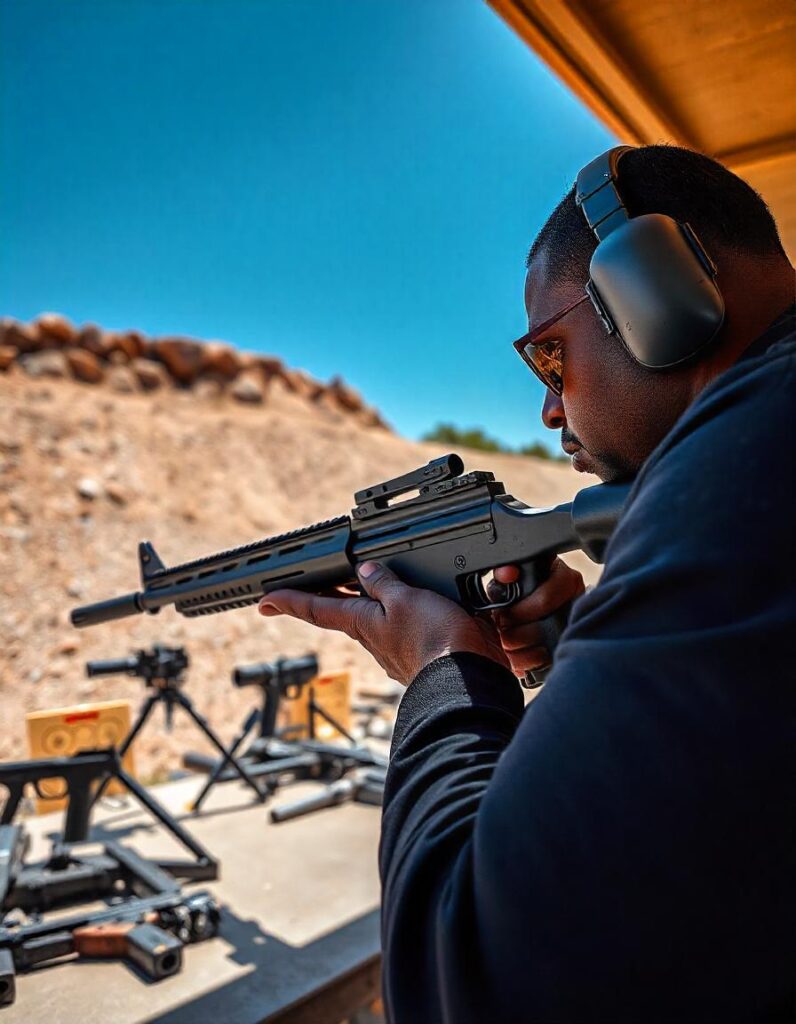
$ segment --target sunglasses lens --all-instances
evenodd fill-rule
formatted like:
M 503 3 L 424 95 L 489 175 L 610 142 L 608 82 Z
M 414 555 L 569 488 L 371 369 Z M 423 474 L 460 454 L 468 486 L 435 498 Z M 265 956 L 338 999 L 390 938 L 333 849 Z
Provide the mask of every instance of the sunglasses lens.
M 561 345 L 555 341 L 546 341 L 535 345 L 531 343 L 525 345 L 522 353 L 526 362 L 543 383 L 555 394 L 561 395 L 563 388 L 563 371 Z

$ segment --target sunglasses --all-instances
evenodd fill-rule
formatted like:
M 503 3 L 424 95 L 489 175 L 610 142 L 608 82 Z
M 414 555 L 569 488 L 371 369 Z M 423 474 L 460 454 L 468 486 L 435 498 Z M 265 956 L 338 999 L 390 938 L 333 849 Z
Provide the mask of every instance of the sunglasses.
M 562 342 L 554 337 L 542 338 L 548 331 L 566 315 L 590 298 L 588 292 L 514 342 L 513 346 L 523 360 L 545 387 L 558 396 L 563 393 L 563 361 Z

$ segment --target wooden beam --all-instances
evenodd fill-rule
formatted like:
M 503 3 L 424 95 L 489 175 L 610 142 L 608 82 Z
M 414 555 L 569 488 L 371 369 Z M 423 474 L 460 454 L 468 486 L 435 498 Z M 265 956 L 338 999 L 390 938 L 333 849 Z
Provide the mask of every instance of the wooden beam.
M 640 145 L 658 142 L 670 142 L 694 147 L 686 135 L 658 106 L 610 44 L 582 10 L 577 11 L 565 0 L 486 0 L 490 5 L 600 119 L 625 143 Z
M 735 171 L 786 160 L 792 160 L 796 151 L 796 134 L 772 139 L 767 139 L 757 143 L 740 149 L 723 151 L 713 155 L 715 158 Z

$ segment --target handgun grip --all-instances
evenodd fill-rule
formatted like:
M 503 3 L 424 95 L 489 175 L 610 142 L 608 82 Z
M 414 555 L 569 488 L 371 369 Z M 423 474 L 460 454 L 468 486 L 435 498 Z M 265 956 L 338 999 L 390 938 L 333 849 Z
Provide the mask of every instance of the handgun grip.
M 63 840 L 67 843 L 80 842 L 86 840 L 88 836 L 90 816 L 92 804 L 92 797 L 89 781 L 85 779 L 74 785 L 69 787 L 65 826 Z
M 572 608 L 572 602 L 568 602 L 554 613 L 537 624 L 542 632 L 544 645 L 552 657 L 548 664 L 537 669 L 527 670 L 524 677 L 521 681 L 523 686 L 527 689 L 535 689 L 544 683 L 552 666 L 552 659 L 560 637 L 567 624 Z

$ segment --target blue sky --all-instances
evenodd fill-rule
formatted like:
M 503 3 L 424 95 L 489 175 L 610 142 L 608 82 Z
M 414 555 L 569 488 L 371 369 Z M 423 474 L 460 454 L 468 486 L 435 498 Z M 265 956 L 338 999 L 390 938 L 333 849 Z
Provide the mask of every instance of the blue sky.
M 27 319 L 46 309 L 109 327 L 228 340 L 241 348 L 272 352 L 324 379 L 339 372 L 378 406 L 401 433 L 415 438 L 439 421 L 480 426 L 512 446 L 545 436 L 537 415 L 543 391 L 517 358 L 509 342 L 525 330 L 522 306 L 523 260 L 532 238 L 583 163 L 614 140 L 482 0 L 1 0 L 0 9 L 1 116 L 0 149 L 0 314 Z

